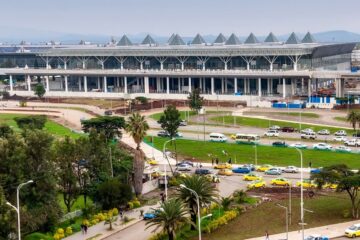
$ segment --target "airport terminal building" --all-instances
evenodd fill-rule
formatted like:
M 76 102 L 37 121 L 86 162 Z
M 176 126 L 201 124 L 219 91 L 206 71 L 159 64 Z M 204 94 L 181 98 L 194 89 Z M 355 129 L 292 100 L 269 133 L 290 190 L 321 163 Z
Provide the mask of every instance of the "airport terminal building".
M 102 45 L 94 45 L 82 41 L 77 45 L 61 45 L 54 42 L 40 45 L 32 45 L 24 43 L 17 45 L 0 45 L 0 74 L 7 76 L 9 93 L 26 96 L 33 95 L 33 89 L 39 82 L 43 83 L 47 92 L 45 96 L 68 97 L 88 97 L 131 98 L 142 96 L 154 99 L 184 99 L 192 89 L 199 88 L 206 99 L 213 100 L 238 100 L 255 102 L 272 99 L 285 99 L 300 96 L 311 96 L 319 87 L 334 84 L 336 88 L 336 97 L 344 96 L 344 81 L 348 79 L 359 78 L 360 74 L 352 70 L 352 58 L 356 43 L 331 44 L 317 43 L 311 34 L 307 33 L 303 39 L 299 39 L 294 32 L 285 42 L 280 42 L 274 34 L 270 33 L 261 43 L 253 33 L 242 43 L 234 33 L 227 38 L 221 34 L 211 43 L 207 43 L 199 33 L 192 41 L 187 43 L 177 34 L 173 34 L 165 44 L 158 44 L 149 34 L 141 43 L 135 44 L 125 35 L 119 40 Z

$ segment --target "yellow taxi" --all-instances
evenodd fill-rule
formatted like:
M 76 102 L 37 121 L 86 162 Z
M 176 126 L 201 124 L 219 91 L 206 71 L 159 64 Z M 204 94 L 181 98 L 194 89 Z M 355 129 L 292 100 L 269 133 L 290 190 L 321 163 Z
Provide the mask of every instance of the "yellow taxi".
M 262 180 L 258 180 L 250 182 L 247 186 L 247 189 L 262 188 L 266 186 L 266 182 Z
M 268 164 L 264 164 L 266 165 L 263 165 L 257 168 L 256 170 L 260 172 L 264 172 L 270 169 L 271 168 L 272 168 L 274 167 Z
M 216 169 L 232 169 L 232 165 L 228 163 L 220 163 L 216 165 L 213 167 Z
M 230 138 L 233 140 L 236 140 L 236 136 L 237 135 L 233 134 L 231 136 L 230 134 Z
M 297 188 L 298 187 L 304 186 L 302 187 L 306 189 L 312 188 L 316 188 L 318 186 L 314 183 L 315 182 L 307 179 L 305 180 L 301 181 L 303 182 L 299 181 L 296 184 Z
M 326 189 L 330 189 L 334 190 L 337 189 L 338 185 L 339 184 L 333 183 L 327 183 L 323 185 L 323 188 Z
M 355 224 L 351 226 L 345 230 L 345 236 L 347 236 L 349 238 L 355 238 L 360 236 L 360 224 Z
M 258 175 L 253 173 L 248 173 L 250 174 L 247 174 L 243 176 L 243 180 L 248 181 L 262 180 L 262 177 Z
M 275 186 L 290 186 L 291 182 L 288 180 L 284 178 L 278 178 L 271 180 L 271 184 Z
M 221 169 L 218 171 L 218 175 L 222 175 L 229 176 L 233 175 L 233 174 L 232 170 L 228 169 Z
M 158 161 L 154 159 L 148 159 L 147 162 L 148 164 L 153 165 L 157 165 L 158 163 Z

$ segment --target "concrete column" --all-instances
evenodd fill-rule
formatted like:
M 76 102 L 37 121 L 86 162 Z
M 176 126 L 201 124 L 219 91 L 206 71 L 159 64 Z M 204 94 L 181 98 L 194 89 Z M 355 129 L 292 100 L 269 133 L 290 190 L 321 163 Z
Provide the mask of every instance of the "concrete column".
M 248 88 L 247 92 L 251 95 L 251 82 L 249 78 L 247 80 L 247 90 Z
M 301 81 L 301 94 L 305 93 L 304 92 L 304 86 L 305 82 L 304 84 L 304 78 L 302 78 Z
M 283 98 L 286 98 L 286 80 L 287 79 L 283 78 L 283 87 L 282 85 L 283 89 Z
M 87 92 L 88 91 L 87 84 L 87 76 L 82 77 L 84 78 L 84 92 Z
M 127 82 L 127 78 L 128 77 L 124 76 L 124 93 L 127 94 L 128 92 Z
M 203 87 L 204 91 L 202 92 L 206 93 L 206 79 L 204 76 L 203 81 Z
M 221 94 L 225 93 L 224 92 L 225 87 L 224 86 L 224 78 L 221 78 Z
M 64 61 L 64 70 L 68 69 L 67 68 L 67 63 L 68 62 Z
M 107 86 L 107 78 L 105 75 L 103 78 L 103 84 L 104 92 L 106 93 L 108 91 Z
M 273 63 L 270 63 L 270 71 L 273 71 Z
M 120 87 L 120 80 L 118 76 L 116 79 L 116 86 L 119 87 Z
M 270 93 L 273 94 L 273 81 L 274 83 L 273 79 L 270 79 Z
M 202 91 L 203 89 L 202 82 L 202 78 L 199 78 L 199 87 Z
M 247 71 L 250 71 L 250 62 L 247 62 Z
M 214 81 L 214 77 L 212 77 L 211 80 L 211 94 L 214 95 L 215 95 L 215 91 L 213 90 L 215 90 Z
M 184 62 L 181 62 L 181 70 L 184 71 Z
M 224 62 L 224 70 L 227 70 L 228 69 L 227 64 L 227 62 Z
M 238 90 L 237 78 L 234 78 L 234 92 L 235 94 L 239 91 Z
M 65 81 L 65 92 L 68 92 L 68 76 L 66 76 L 64 77 Z
M 202 70 L 205 71 L 206 69 L 206 63 L 204 61 L 202 64 Z
M 258 96 L 261 97 L 262 95 L 262 89 L 261 82 L 261 78 L 258 78 Z
M 100 81 L 100 77 L 98 77 L 97 80 L 97 89 L 101 90 L 99 89 L 101 89 Z
M 224 79 L 225 83 L 224 81 L 225 87 L 225 92 L 228 93 L 228 79 L 226 78 Z
M 244 94 L 247 94 L 247 82 L 246 78 L 243 79 L 244 83 L 244 89 L 243 90 Z
M 267 79 L 267 95 L 270 95 L 270 79 Z
M 296 79 L 291 79 L 291 93 L 293 97 L 295 94 L 295 88 L 296 84 L 294 83 L 296 83 Z
M 144 84 L 145 94 L 148 94 L 149 92 L 149 78 L 150 77 L 146 76 L 144 78 Z
M 170 94 L 170 78 L 168 77 L 166 77 L 166 93 L 169 94 Z
M 49 92 L 50 91 L 49 84 L 49 77 L 47 76 L 45 76 L 45 80 L 46 84 L 45 89 L 46 87 L 46 92 Z
M 124 63 L 122 62 L 120 62 L 120 70 L 123 70 L 124 68 Z
M 85 69 L 86 67 L 85 61 L 82 61 L 82 68 Z
M 82 91 L 82 87 L 81 84 L 82 86 L 81 81 L 81 77 L 78 77 L 78 83 L 79 91 Z
M 177 78 L 178 84 L 178 91 L 180 94 L 181 90 L 181 79 L 179 78 Z
M 27 79 L 28 91 L 31 92 L 31 78 L 29 74 L 27 77 Z
M 12 75 L 9 75 L 9 79 L 10 91 L 13 91 L 13 79 Z
M 193 91 L 192 90 L 192 86 L 191 77 L 188 78 L 189 92 Z
M 160 62 L 160 70 L 161 70 L 165 69 L 163 67 L 163 62 Z
M 310 98 L 312 94 L 311 87 L 311 80 L 309 77 L 308 82 L 308 97 Z

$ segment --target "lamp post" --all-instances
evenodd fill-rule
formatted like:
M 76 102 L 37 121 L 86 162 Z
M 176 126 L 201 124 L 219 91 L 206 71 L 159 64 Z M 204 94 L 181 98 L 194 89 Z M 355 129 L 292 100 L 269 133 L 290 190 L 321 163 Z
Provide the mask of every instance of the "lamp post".
M 277 204 L 275 205 L 281 208 L 285 209 L 286 215 L 285 214 L 286 218 L 286 240 L 288 240 L 288 232 L 289 228 L 288 219 L 288 207 L 284 206 L 280 204 Z
M 200 206 L 199 198 L 198 194 L 194 190 L 187 187 L 183 184 L 180 184 L 180 187 L 188 190 L 193 194 L 195 195 L 197 202 L 197 207 L 198 223 L 198 230 L 199 238 L 197 239 L 201 240 L 201 223 Z
M 173 138 L 169 140 L 165 142 L 164 141 L 163 150 L 163 155 L 166 159 L 169 165 L 170 165 L 168 158 L 165 152 L 166 150 L 166 145 L 170 142 L 174 140 L 174 138 Z M 166 164 L 164 164 L 165 180 L 165 199 L 167 202 L 167 195 L 168 197 L 167 190 L 167 175 Z M 171 165 L 170 167 L 171 171 L 172 171 Z
M 301 209 L 301 216 L 302 234 L 302 239 L 304 240 L 304 205 L 303 188 L 303 155 L 301 150 L 297 148 L 294 148 L 299 152 L 300 156 L 301 165 L 300 168 L 300 178 L 301 183 L 300 187 L 301 193 L 301 201 L 300 205 Z
M 28 184 L 33 183 L 33 180 L 30 180 L 24 183 L 21 183 L 17 188 L 17 207 L 16 207 L 9 202 L 6 202 L 7 205 L 11 207 L 17 212 L 18 224 L 18 239 L 21 240 L 21 229 L 20 214 L 20 210 L 19 195 L 20 189 L 24 186 Z

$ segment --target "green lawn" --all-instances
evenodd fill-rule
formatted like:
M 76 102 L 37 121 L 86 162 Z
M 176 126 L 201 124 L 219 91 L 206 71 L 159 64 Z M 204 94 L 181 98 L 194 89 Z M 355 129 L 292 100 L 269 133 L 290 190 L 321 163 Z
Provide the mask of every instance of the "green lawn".
M 180 155 L 185 158 L 194 158 L 198 160 L 210 162 L 212 158 L 207 155 L 210 154 L 214 157 L 218 157 L 220 161 L 226 161 L 231 156 L 233 163 L 255 163 L 255 149 L 253 145 L 209 142 L 197 141 L 193 140 L 177 139 L 177 150 Z M 359 169 L 360 167 L 359 154 L 349 153 L 342 153 L 326 151 L 314 150 L 307 149 L 309 150 L 303 150 L 304 160 L 304 166 L 308 166 L 309 161 L 311 161 L 313 167 L 327 166 L 339 163 L 340 162 L 345 164 L 354 169 Z M 286 148 L 267 146 L 257 146 L 258 164 L 270 164 L 280 166 L 284 166 L 293 165 L 298 166 L 300 165 L 299 154 L 294 148 Z M 154 145 L 157 149 L 162 150 L 164 142 L 169 139 L 166 138 L 154 137 Z M 174 146 L 168 143 L 167 148 L 173 151 Z M 230 156 L 225 156 L 221 153 L 224 149 Z
M 300 116 L 299 112 L 273 112 L 273 114 L 283 115 L 287 116 L 300 117 Z M 319 114 L 313 113 L 302 112 L 301 115 L 302 117 L 307 118 L 319 118 Z
M 71 131 L 71 129 L 65 127 L 53 121 L 48 119 L 45 125 L 44 129 L 50 133 L 60 137 L 67 136 L 74 138 L 81 136 L 82 135 Z M 19 129 L 14 119 L 16 117 L 20 117 L 27 116 L 24 114 L 2 114 L 1 112 L 0 117 L 0 124 L 6 124 L 13 128 L 15 131 L 19 131 Z
M 234 125 L 234 117 L 235 119 L 236 125 L 241 126 L 247 126 L 259 128 L 268 128 L 272 126 L 273 125 L 277 125 L 281 127 L 293 127 L 298 129 L 300 128 L 299 123 L 293 123 L 293 122 L 270 120 L 254 118 L 250 117 L 230 116 L 221 116 L 217 117 L 214 117 L 209 120 L 211 120 L 217 123 L 221 124 L 224 122 L 225 124 Z M 318 131 L 325 128 L 329 130 L 329 131 L 333 133 L 339 130 L 344 129 L 342 128 L 336 127 L 318 126 L 306 124 L 302 124 L 301 127 L 302 129 L 309 128 L 313 129 L 314 131 Z M 345 129 L 348 133 L 352 133 L 352 130 L 346 129 Z
M 334 120 L 345 122 L 347 122 L 347 118 L 345 117 L 334 117 Z
M 84 208 L 85 207 L 84 200 L 83 196 L 82 195 L 78 197 L 75 202 L 71 208 L 71 211 L 80 210 Z M 59 204 L 62 209 L 65 214 L 67 211 L 63 198 L 63 196 L 62 194 L 58 194 L 58 200 Z M 93 205 L 93 202 L 91 198 L 89 197 L 87 197 L 87 206 L 89 206 Z
M 280 201 L 275 201 L 262 204 L 257 208 L 253 209 L 242 214 L 234 220 L 210 234 L 203 234 L 203 240 L 234 240 L 265 236 L 265 231 L 268 231 L 272 240 L 271 235 L 279 233 L 285 232 L 285 216 L 284 209 L 278 207 L 274 204 L 279 203 L 285 206 L 288 206 L 288 200 L 284 200 Z M 308 225 L 305 228 L 310 228 L 332 224 L 353 220 L 350 217 L 344 218 L 344 211 L 351 209 L 350 201 L 345 194 L 333 194 L 329 196 L 316 197 L 312 199 L 305 199 L 305 208 L 314 211 L 314 213 L 305 213 L 305 221 Z M 289 227 L 290 232 L 299 230 L 298 222 L 300 221 L 300 203 L 299 199 L 293 199 L 292 206 L 292 223 Z

